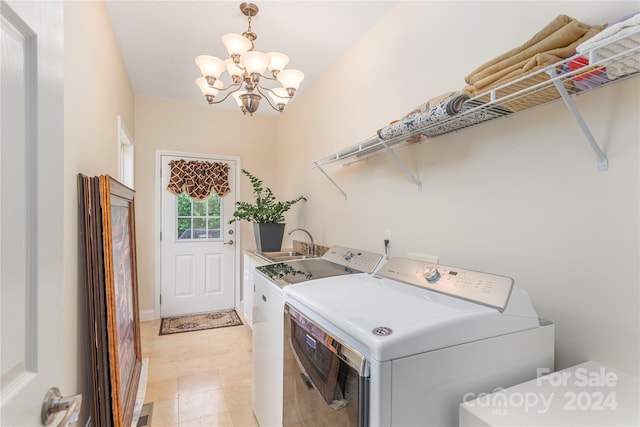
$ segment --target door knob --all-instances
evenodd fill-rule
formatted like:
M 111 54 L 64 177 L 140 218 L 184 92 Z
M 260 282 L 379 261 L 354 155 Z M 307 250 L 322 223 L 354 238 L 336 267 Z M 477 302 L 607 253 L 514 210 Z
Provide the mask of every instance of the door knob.
M 229 242 L 224 242 L 225 245 L 233 245 L 234 243 L 234 241 L 232 240 L 227 241 Z
M 58 427 L 66 427 L 71 422 L 75 422 L 80 411 L 82 400 L 82 395 L 80 394 L 64 397 L 61 394 L 60 390 L 56 387 L 52 387 L 47 392 L 44 399 L 41 412 L 41 420 L 43 425 L 48 425 L 52 423 L 59 412 L 66 411 L 63 418 L 58 425 Z M 71 418 L 75 416 L 75 420 Z

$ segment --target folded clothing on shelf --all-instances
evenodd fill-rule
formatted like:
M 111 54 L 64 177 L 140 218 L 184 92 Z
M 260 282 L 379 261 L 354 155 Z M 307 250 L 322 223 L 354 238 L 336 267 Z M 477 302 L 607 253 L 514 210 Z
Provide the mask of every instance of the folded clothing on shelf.
M 572 59 L 565 63 L 562 68 L 562 74 L 572 73 L 569 78 L 573 81 L 575 87 L 581 90 L 588 90 L 599 86 L 608 81 L 605 67 L 589 67 L 589 59 L 583 56 L 579 56 Z
M 593 26 L 580 22 L 566 15 L 559 15 L 525 43 L 504 53 L 480 66 L 465 77 L 465 81 L 477 91 L 485 88 L 502 79 L 506 76 L 523 67 L 532 58 L 537 54 L 546 53 L 562 59 L 570 57 L 575 54 L 575 47 L 600 32 L 605 27 L 599 25 Z
M 579 53 L 586 53 L 595 49 L 596 51 L 596 57 L 599 62 L 605 59 L 611 58 L 637 46 L 640 44 L 640 12 L 636 12 L 620 19 L 593 37 L 577 46 L 575 50 Z M 636 72 L 640 71 L 640 51 L 636 53 L 615 58 L 610 61 L 605 61 L 607 72 L 607 77 L 611 80 Z
M 471 92 L 475 96 L 517 80 L 529 74 L 559 62 L 574 55 L 576 46 L 593 37 L 604 29 L 605 25 L 588 25 L 566 15 L 559 15 L 524 44 L 504 53 L 482 65 L 465 77 L 465 81 L 469 84 L 463 89 Z M 545 97 L 541 98 L 544 102 L 559 96 L 556 92 L 548 92 L 552 98 Z

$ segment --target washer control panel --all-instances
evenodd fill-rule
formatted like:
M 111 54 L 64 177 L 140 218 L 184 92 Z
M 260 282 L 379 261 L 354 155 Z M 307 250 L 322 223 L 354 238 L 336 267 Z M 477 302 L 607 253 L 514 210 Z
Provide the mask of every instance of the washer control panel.
M 437 292 L 478 303 L 503 311 L 506 307 L 514 284 L 513 278 L 459 268 L 403 258 L 392 258 L 380 268 L 376 275 L 428 289 Z
M 357 249 L 338 246 L 333 246 L 321 257 L 323 259 L 367 273 L 373 273 L 382 259 L 382 254 L 380 254 L 364 251 Z

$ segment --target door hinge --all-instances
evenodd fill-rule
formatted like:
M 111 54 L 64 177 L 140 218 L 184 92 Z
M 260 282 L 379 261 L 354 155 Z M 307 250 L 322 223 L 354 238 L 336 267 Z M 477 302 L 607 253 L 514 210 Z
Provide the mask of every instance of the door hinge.
M 161 306 L 162 303 L 162 295 L 159 296 L 159 302 Z
M 162 232 L 160 232 L 160 241 L 162 241 Z

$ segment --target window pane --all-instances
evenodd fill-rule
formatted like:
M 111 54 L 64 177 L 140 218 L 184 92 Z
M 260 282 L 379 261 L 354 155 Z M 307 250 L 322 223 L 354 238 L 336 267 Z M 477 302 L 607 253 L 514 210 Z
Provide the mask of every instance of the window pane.
M 204 201 L 194 201 L 193 204 L 193 211 L 194 211 L 193 215 L 196 216 L 206 216 L 206 200 L 202 200 Z
M 208 233 L 210 238 L 220 238 L 220 222 L 219 218 L 209 218 L 208 221 L 208 229 L 209 233 Z
M 178 226 L 177 233 L 178 239 L 190 239 L 191 237 L 191 219 L 189 218 L 179 218 L 177 221 Z
M 208 203 L 208 215 L 211 216 L 218 216 L 220 213 L 220 197 L 218 196 L 214 193 L 207 201 Z
M 206 219 L 204 218 L 193 218 L 193 225 L 194 233 L 193 238 L 207 238 L 206 231 Z
M 219 229 L 220 227 L 220 218 L 213 217 L 208 219 L 208 228 L 211 229 Z
M 191 214 L 191 198 L 187 195 L 184 193 L 182 193 L 178 195 L 178 216 L 190 216 Z

